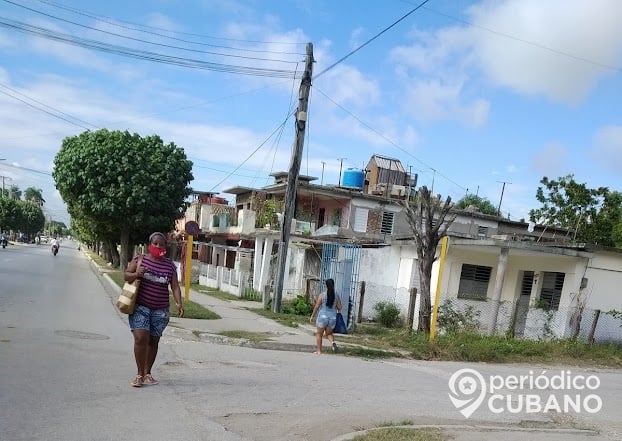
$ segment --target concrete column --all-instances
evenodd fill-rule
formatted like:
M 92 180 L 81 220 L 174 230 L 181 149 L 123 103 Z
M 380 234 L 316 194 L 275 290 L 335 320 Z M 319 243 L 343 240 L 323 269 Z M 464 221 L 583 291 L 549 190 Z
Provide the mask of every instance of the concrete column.
M 509 248 L 504 247 L 501 250 L 498 261 L 496 277 L 492 301 L 492 314 L 489 330 L 490 335 L 495 334 L 498 319 L 498 315 L 505 274 L 507 269 L 507 265 L 509 252 Z
M 253 288 L 256 292 L 261 290 L 260 282 L 260 278 L 262 262 L 263 253 L 262 251 L 265 240 L 265 237 L 256 237 L 255 242 L 255 247 L 253 265 Z
M 212 247 L 212 264 L 213 266 L 217 266 L 217 248 L 213 246 Z
M 259 281 L 259 290 L 262 291 L 264 287 L 268 282 L 268 278 L 270 271 L 270 261 L 274 239 L 271 237 L 266 237 L 265 241 L 264 252 L 263 251 L 261 270 Z

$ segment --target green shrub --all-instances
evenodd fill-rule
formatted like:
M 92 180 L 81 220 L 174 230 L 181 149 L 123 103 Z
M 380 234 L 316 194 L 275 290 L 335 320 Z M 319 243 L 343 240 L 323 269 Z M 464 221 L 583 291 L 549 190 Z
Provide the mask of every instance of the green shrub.
M 374 305 L 374 309 L 377 313 L 376 318 L 377 321 L 384 326 L 389 328 L 398 326 L 401 322 L 400 317 L 400 308 L 394 303 L 385 301 L 381 301 Z
M 285 302 L 281 305 L 281 312 L 285 314 L 306 315 L 310 315 L 313 309 L 313 305 L 310 304 L 304 295 L 299 295 L 291 301 Z
M 448 333 L 464 332 L 471 333 L 476 332 L 480 329 L 480 324 L 479 320 L 480 312 L 470 305 L 466 306 L 462 311 L 456 309 L 451 299 L 446 299 L 439 307 L 437 321 L 439 328 Z

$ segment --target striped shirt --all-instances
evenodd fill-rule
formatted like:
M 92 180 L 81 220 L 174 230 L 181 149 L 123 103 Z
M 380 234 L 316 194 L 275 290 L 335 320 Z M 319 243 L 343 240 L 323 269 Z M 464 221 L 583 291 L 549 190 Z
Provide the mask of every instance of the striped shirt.
M 165 257 L 160 260 L 151 260 L 145 256 L 142 261 L 142 265 L 145 269 L 145 272 L 141 279 L 137 300 L 137 304 L 145 306 L 151 309 L 169 309 L 169 286 L 173 277 L 177 277 L 177 272 L 176 267 L 170 259 Z M 137 262 L 138 256 L 134 257 Z

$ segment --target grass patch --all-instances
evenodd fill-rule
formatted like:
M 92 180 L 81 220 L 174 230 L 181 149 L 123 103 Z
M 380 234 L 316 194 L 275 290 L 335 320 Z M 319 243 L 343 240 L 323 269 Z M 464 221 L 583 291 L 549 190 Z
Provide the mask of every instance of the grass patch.
M 393 351 L 388 351 L 379 349 L 375 349 L 367 347 L 357 346 L 349 346 L 341 345 L 338 352 L 344 355 L 353 356 L 370 359 L 375 359 L 398 358 L 403 357 L 400 353 Z
M 249 308 L 253 312 L 264 317 L 271 319 L 281 324 L 289 327 L 296 328 L 303 323 L 308 323 L 309 317 L 295 314 L 275 313 L 270 310 L 261 309 Z
M 202 285 L 198 284 L 191 284 L 191 289 L 197 292 L 208 295 L 219 299 L 228 301 L 239 300 L 244 300 L 234 295 L 215 289 L 206 287 Z
M 108 268 L 108 262 L 103 258 L 96 253 L 89 249 L 85 248 L 83 248 L 84 252 L 99 266 L 101 267 Z
M 590 344 L 573 340 L 559 340 L 545 341 L 508 338 L 504 336 L 486 336 L 474 333 L 455 333 L 438 336 L 434 343 L 430 343 L 427 335 L 402 329 L 389 329 L 373 324 L 360 324 L 348 339 L 348 342 L 386 351 L 397 350 L 410 353 L 413 358 L 428 360 L 441 360 L 479 362 L 510 363 L 522 362 L 535 363 L 557 363 L 584 366 L 622 367 L 622 347 L 608 344 Z
M 244 339 L 256 342 L 263 341 L 269 341 L 270 333 L 262 333 L 246 331 L 238 330 L 234 330 L 232 331 L 225 331 L 218 334 L 221 335 L 232 338 Z
M 353 441 L 445 441 L 450 440 L 450 437 L 438 429 L 428 428 L 412 428 L 390 427 L 370 430 L 366 433 L 352 438 Z
M 184 318 L 193 319 L 206 319 L 204 320 L 220 319 L 221 317 L 217 314 L 201 305 L 190 300 L 183 300 L 184 314 Z M 177 309 L 174 298 L 170 295 L 170 313 L 171 317 L 177 317 Z
M 111 271 L 113 272 L 108 272 L 107 274 L 119 287 L 123 287 L 123 286 L 125 282 L 123 273 L 119 271 Z

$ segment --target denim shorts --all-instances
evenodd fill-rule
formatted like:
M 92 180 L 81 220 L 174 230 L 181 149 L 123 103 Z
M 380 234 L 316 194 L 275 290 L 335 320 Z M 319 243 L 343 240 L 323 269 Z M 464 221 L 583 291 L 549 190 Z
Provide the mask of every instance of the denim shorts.
M 336 324 L 336 316 L 331 316 L 323 314 L 319 314 L 316 321 L 316 326 L 319 328 L 326 328 L 327 326 L 331 328 L 332 329 L 334 329 Z
M 129 315 L 129 323 L 131 331 L 138 330 L 148 330 L 151 336 L 162 336 L 164 330 L 169 322 L 169 309 L 151 309 L 143 305 L 136 305 L 134 313 Z

